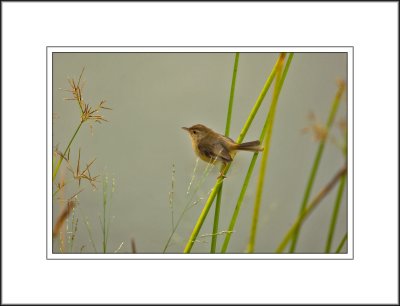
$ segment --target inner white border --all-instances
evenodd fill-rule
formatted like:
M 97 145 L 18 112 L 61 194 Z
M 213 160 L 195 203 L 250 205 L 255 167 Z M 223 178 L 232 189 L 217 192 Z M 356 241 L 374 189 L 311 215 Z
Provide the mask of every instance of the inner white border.
M 100 260 L 112 259 L 116 260 L 133 259 L 166 259 L 170 260 L 177 259 L 231 259 L 235 260 L 244 259 L 250 260 L 265 259 L 276 259 L 280 260 L 291 259 L 307 260 L 308 259 L 322 259 L 326 260 L 337 259 L 353 259 L 354 246 L 353 239 L 354 220 L 353 211 L 354 204 L 353 201 L 353 108 L 354 104 L 353 97 L 353 88 L 354 84 L 353 75 L 353 47 L 236 47 L 63 47 L 52 46 L 47 48 L 47 204 L 47 254 L 47 259 L 77 259 Z M 348 112 L 348 190 L 347 194 L 348 222 L 348 254 L 52 254 L 52 207 L 51 203 L 52 195 L 52 92 L 52 54 L 55 52 L 104 52 L 125 53 L 130 52 L 134 53 L 143 52 L 163 53 L 164 52 L 194 52 L 198 53 L 213 52 L 267 52 L 271 53 L 280 52 L 308 52 L 333 53 L 344 52 L 348 53 L 347 90 Z

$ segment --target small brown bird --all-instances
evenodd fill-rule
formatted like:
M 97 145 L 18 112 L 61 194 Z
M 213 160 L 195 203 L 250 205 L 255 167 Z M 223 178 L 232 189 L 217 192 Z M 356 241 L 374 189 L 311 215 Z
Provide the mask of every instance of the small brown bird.
M 230 138 L 215 132 L 206 126 L 199 124 L 197 124 L 191 127 L 182 127 L 182 129 L 188 131 L 191 138 L 193 148 L 197 156 L 209 163 L 213 163 L 217 161 L 223 162 L 224 166 L 232 161 L 237 150 L 256 152 L 263 151 L 263 147 L 260 146 L 260 142 L 259 140 L 239 144 Z

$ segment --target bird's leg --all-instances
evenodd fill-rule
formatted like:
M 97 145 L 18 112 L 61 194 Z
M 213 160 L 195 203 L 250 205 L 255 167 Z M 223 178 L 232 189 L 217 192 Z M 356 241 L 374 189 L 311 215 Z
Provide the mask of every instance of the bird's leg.
M 223 163 L 223 166 L 221 167 L 219 177 L 218 175 L 217 179 L 223 178 L 224 180 L 226 177 L 223 173 L 227 165 L 226 163 Z

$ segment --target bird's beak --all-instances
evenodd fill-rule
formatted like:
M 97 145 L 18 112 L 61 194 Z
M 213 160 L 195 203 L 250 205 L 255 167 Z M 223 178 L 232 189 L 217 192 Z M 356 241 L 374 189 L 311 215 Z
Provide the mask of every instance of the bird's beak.
M 189 128 L 185 127 L 183 127 L 181 128 L 189 132 L 190 131 Z

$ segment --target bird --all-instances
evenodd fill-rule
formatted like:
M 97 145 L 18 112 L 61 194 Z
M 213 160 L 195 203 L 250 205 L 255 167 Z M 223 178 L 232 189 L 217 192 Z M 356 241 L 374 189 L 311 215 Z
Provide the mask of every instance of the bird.
M 190 127 L 181 127 L 188 132 L 191 139 L 193 149 L 195 153 L 199 158 L 208 163 L 222 162 L 224 166 L 232 162 L 233 158 L 237 151 L 244 151 L 259 152 L 263 151 L 263 147 L 260 145 L 260 141 L 258 140 L 242 143 L 237 143 L 232 139 L 216 132 L 202 124 L 196 124 Z M 221 171 L 220 175 L 224 176 Z

